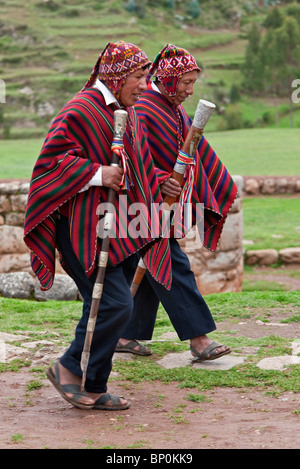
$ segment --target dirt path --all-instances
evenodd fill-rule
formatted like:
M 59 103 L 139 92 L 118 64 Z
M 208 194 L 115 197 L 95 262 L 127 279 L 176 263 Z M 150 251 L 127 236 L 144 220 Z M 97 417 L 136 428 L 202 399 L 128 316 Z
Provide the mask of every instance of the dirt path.
M 193 402 L 186 399 L 189 393 L 198 393 L 195 389 L 179 389 L 176 383 L 163 384 L 159 382 L 137 384 L 114 381 L 109 385 L 109 391 L 124 395 L 132 401 L 130 409 L 119 412 L 85 411 L 76 409 L 63 400 L 51 384 L 46 381 L 41 389 L 27 392 L 27 384 L 34 379 L 32 373 L 23 368 L 19 373 L 8 372 L 0 374 L 0 448 L 19 449 L 71 449 L 104 448 L 132 450 L 133 455 L 135 449 L 166 450 L 178 450 L 181 454 L 193 449 L 300 449 L 300 421 L 299 416 L 300 394 L 286 393 L 278 398 L 264 395 L 263 391 L 249 389 L 243 390 L 220 387 L 200 394 L 207 396 L 204 402 Z M 290 323 L 282 327 L 274 325 L 264 326 L 252 320 L 246 323 L 234 324 L 234 328 L 242 335 L 253 337 L 265 336 L 271 334 L 288 337 L 300 338 L 300 327 Z M 223 323 L 217 326 L 219 330 L 228 330 L 231 324 Z M 279 311 L 272 317 L 273 322 L 280 318 Z
M 117 448 L 122 449 L 211 449 L 295 449 L 300 447 L 299 435 L 300 421 L 295 411 L 299 408 L 299 396 L 287 393 L 279 398 L 265 397 L 262 392 L 242 391 L 226 388 L 202 393 L 207 396 L 207 402 L 197 403 L 186 400 L 186 396 L 195 390 L 179 389 L 176 384 L 146 383 L 135 385 L 131 383 L 118 387 L 112 386 L 113 390 L 130 397 L 131 409 L 120 412 L 85 411 L 73 408 L 59 396 L 52 386 L 44 387 L 26 397 L 26 385 L 31 378 L 30 373 L 22 372 L 17 374 L 7 373 L 1 375 L 0 448 L 53 449 Z
M 131 409 L 121 412 L 82 411 L 74 408 L 60 398 L 54 389 L 50 386 L 30 394 L 30 403 L 26 402 L 26 384 L 32 378 L 28 372 L 14 373 L 1 374 L 0 448 L 53 449 L 107 448 L 182 449 L 199 449 L 203 448 L 232 449 L 274 449 L 279 448 L 284 449 L 299 448 L 299 418 L 294 412 L 299 406 L 299 399 L 293 394 L 288 393 L 278 399 L 263 396 L 261 392 L 246 392 L 224 388 L 204 393 L 208 398 L 206 402 L 196 403 L 186 400 L 186 395 L 194 390 L 178 389 L 176 384 L 163 385 L 158 382 L 139 385 L 128 384 L 122 387 L 113 386 L 115 390 L 130 396 Z M 18 435 L 22 435 L 22 439 L 18 439 Z

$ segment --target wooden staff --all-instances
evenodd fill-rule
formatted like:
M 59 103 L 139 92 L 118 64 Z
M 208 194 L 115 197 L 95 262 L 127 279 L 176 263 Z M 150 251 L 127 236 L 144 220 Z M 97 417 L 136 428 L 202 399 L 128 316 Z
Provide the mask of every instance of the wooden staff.
M 190 128 L 181 151 L 193 159 L 203 134 L 204 128 L 216 106 L 212 103 L 201 98 L 198 103 L 193 122 Z M 138 264 L 130 289 L 132 296 L 134 297 L 145 274 L 147 269 L 142 257 L 141 257 Z M 178 181 L 182 188 L 184 181 L 184 176 L 188 163 L 184 164 L 181 157 L 179 155 L 174 166 L 172 174 L 172 178 Z M 164 196 L 164 211 L 167 219 L 169 217 L 172 209 L 172 206 L 177 199 L 177 197 Z
M 113 213 L 108 210 L 105 215 L 103 224 L 104 232 L 101 249 L 98 262 L 98 268 L 92 294 L 92 300 L 86 332 L 85 340 L 83 350 L 81 357 L 81 364 L 82 376 L 81 391 L 84 392 L 88 364 L 90 355 L 90 350 L 96 322 L 98 314 L 99 306 L 102 295 L 104 279 L 107 264 L 110 241 L 109 235 L 112 229 L 113 223 Z M 118 167 L 120 163 L 120 151 L 123 145 L 123 136 L 125 131 L 128 113 L 124 110 L 118 110 L 114 112 L 114 135 L 113 146 L 117 141 L 118 151 L 114 151 L 112 145 L 112 158 L 110 166 L 114 166 Z M 107 207 L 109 208 L 113 207 L 115 201 L 116 191 L 111 188 L 108 191 Z

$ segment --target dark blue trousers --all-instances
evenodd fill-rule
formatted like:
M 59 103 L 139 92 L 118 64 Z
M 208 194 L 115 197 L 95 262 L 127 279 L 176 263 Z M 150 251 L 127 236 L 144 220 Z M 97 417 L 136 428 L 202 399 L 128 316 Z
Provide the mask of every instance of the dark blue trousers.
M 209 309 L 198 289 L 194 274 L 191 270 L 189 261 L 187 255 L 183 252 L 178 243 L 175 239 L 170 239 L 172 263 L 172 285 L 170 291 L 166 290 L 162 285 L 155 281 L 151 275 L 147 272 L 134 298 L 134 307 L 130 320 L 122 337 L 127 339 L 150 340 L 152 337 L 156 316 L 159 304 L 161 302 L 170 319 L 181 341 L 206 334 L 216 329 L 216 326 Z
M 108 378 L 111 371 L 113 354 L 118 340 L 121 336 L 129 320 L 133 306 L 133 301 L 126 275 L 126 261 L 116 267 L 106 269 L 104 285 L 92 343 L 86 381 L 86 391 L 100 393 L 106 392 Z M 73 278 L 83 298 L 82 316 L 76 328 L 75 337 L 70 346 L 61 358 L 60 363 L 76 375 L 81 376 L 80 362 L 86 333 L 86 329 L 92 298 L 92 291 L 95 279 L 96 271 L 92 277 L 87 277 L 72 248 L 70 240 L 68 222 L 66 217 L 61 216 L 57 224 L 57 244 L 67 266 L 69 275 Z

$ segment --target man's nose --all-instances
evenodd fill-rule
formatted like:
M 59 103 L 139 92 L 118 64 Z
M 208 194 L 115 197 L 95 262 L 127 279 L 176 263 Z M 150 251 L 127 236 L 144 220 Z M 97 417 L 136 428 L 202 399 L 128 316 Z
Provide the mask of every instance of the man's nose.
M 189 84 L 186 90 L 187 94 L 192 95 L 193 93 L 193 84 L 190 85 Z
M 147 88 L 147 76 L 143 77 L 139 82 L 139 88 L 142 90 L 146 90 Z

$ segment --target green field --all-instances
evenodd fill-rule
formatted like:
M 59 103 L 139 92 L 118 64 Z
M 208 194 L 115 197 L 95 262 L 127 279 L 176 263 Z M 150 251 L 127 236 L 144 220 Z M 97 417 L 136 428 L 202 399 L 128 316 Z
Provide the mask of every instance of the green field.
M 71 96 L 80 90 L 87 80 L 100 52 L 108 41 L 124 40 L 139 45 L 153 61 L 160 49 L 168 42 L 190 50 L 202 69 L 193 97 L 185 103 L 187 112 L 193 116 L 199 98 L 208 99 L 216 104 L 218 112 L 208 125 L 210 130 L 230 129 L 224 121 L 227 108 L 231 105 L 230 92 L 233 85 L 240 87 L 240 97 L 235 106 L 241 117 L 238 123 L 242 127 L 271 127 L 300 129 L 300 105 L 291 103 L 291 95 L 277 97 L 272 95 L 248 96 L 243 92 L 241 68 L 245 58 L 245 50 L 248 42 L 247 35 L 252 22 L 261 26 L 272 7 L 267 8 L 259 2 L 212 0 L 201 5 L 202 13 L 197 19 L 186 14 L 186 4 L 183 0 L 174 2 L 175 8 L 167 8 L 173 2 L 159 1 L 151 2 L 147 0 L 132 3 L 139 4 L 139 10 L 134 12 L 125 6 L 132 2 L 96 0 L 82 2 L 78 0 L 38 2 L 34 0 L 23 1 L 19 0 L 2 0 L 0 4 L 0 78 L 6 82 L 6 105 L 0 104 L 0 137 L 6 139 L 43 137 L 54 115 Z M 41 113 L 41 108 L 46 102 L 54 110 L 48 114 Z M 293 120 L 289 115 L 293 110 Z
M 245 176 L 258 175 L 291 176 L 300 175 L 300 164 L 299 129 L 275 129 L 265 128 L 263 129 L 244 129 L 231 131 L 207 133 L 206 136 L 214 149 L 226 166 L 231 174 L 237 174 Z
M 0 140 L 0 150 L 1 160 L 0 179 L 17 179 L 21 178 L 30 179 L 33 167 L 41 148 L 43 141 L 42 139 L 19 139 L 15 140 Z
M 274 249 L 278 250 L 288 247 L 296 247 L 300 246 L 300 198 L 286 197 L 272 197 L 268 196 L 255 198 L 256 197 L 244 198 L 243 204 L 244 239 L 254 242 L 252 244 L 244 246 L 246 250 L 251 249 Z
M 247 176 L 254 175 L 265 175 L 288 176 L 300 175 L 299 129 L 275 129 L 265 128 L 263 129 L 247 129 L 219 132 L 206 131 L 205 136 L 208 140 L 231 174 Z M 20 178 L 30 178 L 33 166 L 43 143 L 43 138 L 31 139 L 0 140 L 1 170 L 1 179 Z

